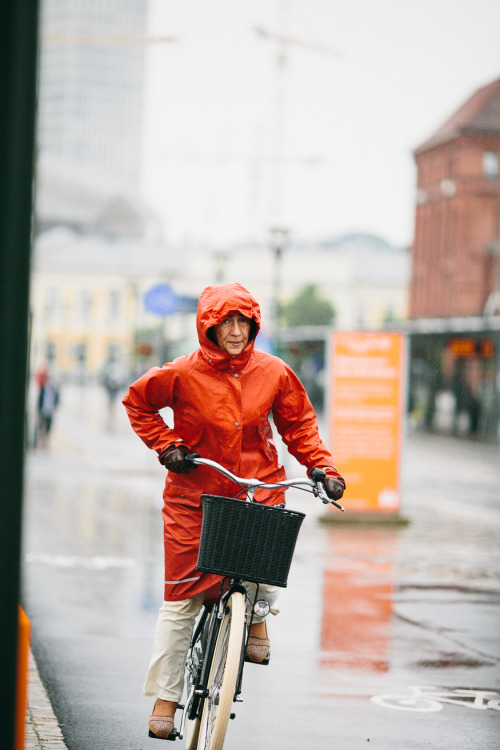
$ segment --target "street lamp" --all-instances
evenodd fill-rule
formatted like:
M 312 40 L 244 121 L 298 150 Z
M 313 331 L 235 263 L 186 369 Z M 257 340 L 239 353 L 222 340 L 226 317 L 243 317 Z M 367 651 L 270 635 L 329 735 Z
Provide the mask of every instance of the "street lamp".
M 270 229 L 271 239 L 271 246 L 274 259 L 272 298 L 271 321 L 273 338 L 276 351 L 279 346 L 279 333 L 280 323 L 279 319 L 280 313 L 281 281 L 282 275 L 282 257 L 288 235 L 288 230 L 282 227 L 274 227 Z

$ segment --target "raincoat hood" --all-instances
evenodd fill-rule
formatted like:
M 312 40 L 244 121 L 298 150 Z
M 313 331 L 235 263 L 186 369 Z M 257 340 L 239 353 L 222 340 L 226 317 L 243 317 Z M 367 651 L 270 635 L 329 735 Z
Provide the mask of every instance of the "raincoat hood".
M 255 339 L 260 328 L 261 317 L 259 304 L 246 288 L 236 282 L 211 286 L 204 289 L 199 298 L 196 323 L 198 336 L 202 354 L 209 364 L 218 369 L 223 369 L 231 365 L 243 368 L 253 351 Z M 232 356 L 217 346 L 209 336 L 209 332 L 212 327 L 220 323 L 230 314 L 239 313 L 253 321 L 248 344 L 239 355 Z

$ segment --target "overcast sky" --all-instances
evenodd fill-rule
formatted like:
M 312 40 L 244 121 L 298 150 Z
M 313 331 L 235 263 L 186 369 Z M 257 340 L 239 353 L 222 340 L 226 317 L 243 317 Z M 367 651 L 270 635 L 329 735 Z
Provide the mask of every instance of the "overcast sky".
M 150 33 L 174 36 L 178 41 L 148 46 L 143 191 L 164 221 L 166 238 L 171 242 L 202 242 L 212 249 L 225 248 L 242 241 L 267 239 L 271 225 L 286 226 L 296 238 L 317 238 L 355 231 L 374 232 L 395 245 L 410 245 L 413 236 L 415 173 L 412 151 L 429 136 L 479 87 L 500 77 L 500 2 L 496 0 L 151 0 Z M 275 38 L 257 33 L 256 28 L 291 40 L 282 46 Z M 285 66 L 277 65 L 279 51 L 285 51 Z

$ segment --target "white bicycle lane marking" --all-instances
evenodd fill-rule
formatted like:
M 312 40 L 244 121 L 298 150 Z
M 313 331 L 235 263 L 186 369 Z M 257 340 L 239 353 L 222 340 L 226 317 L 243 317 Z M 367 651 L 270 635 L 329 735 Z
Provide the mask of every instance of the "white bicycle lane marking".
M 459 688 L 452 689 L 435 686 L 408 686 L 409 694 L 389 694 L 372 696 L 371 701 L 381 707 L 399 710 L 426 712 L 436 712 L 442 710 L 445 704 L 451 704 L 477 710 L 484 710 L 489 709 L 500 710 L 500 692 L 493 690 L 486 690 Z

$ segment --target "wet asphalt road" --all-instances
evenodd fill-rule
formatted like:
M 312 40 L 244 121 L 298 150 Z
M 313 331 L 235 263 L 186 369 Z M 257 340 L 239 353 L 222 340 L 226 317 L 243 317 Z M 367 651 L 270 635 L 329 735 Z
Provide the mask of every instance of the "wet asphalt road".
M 500 448 L 433 436 L 413 435 L 406 440 L 403 469 L 405 527 L 357 527 L 320 524 L 325 509 L 306 495 L 289 493 L 288 505 L 306 512 L 280 614 L 268 626 L 273 644 L 271 666 L 248 665 L 245 676 L 243 700 L 229 729 L 225 747 L 243 750 L 258 748 L 418 750 L 435 749 L 496 750 L 500 747 Z M 24 540 L 24 604 L 32 621 L 34 653 L 70 750 L 153 750 L 162 746 L 147 737 L 147 717 L 153 702 L 140 695 L 162 592 L 161 466 L 130 430 L 120 406 L 109 423 L 104 396 L 98 388 L 65 389 L 48 451 L 30 451 L 27 463 Z M 409 700 L 417 691 L 428 697 Z M 289 473 L 300 473 L 290 460 Z

